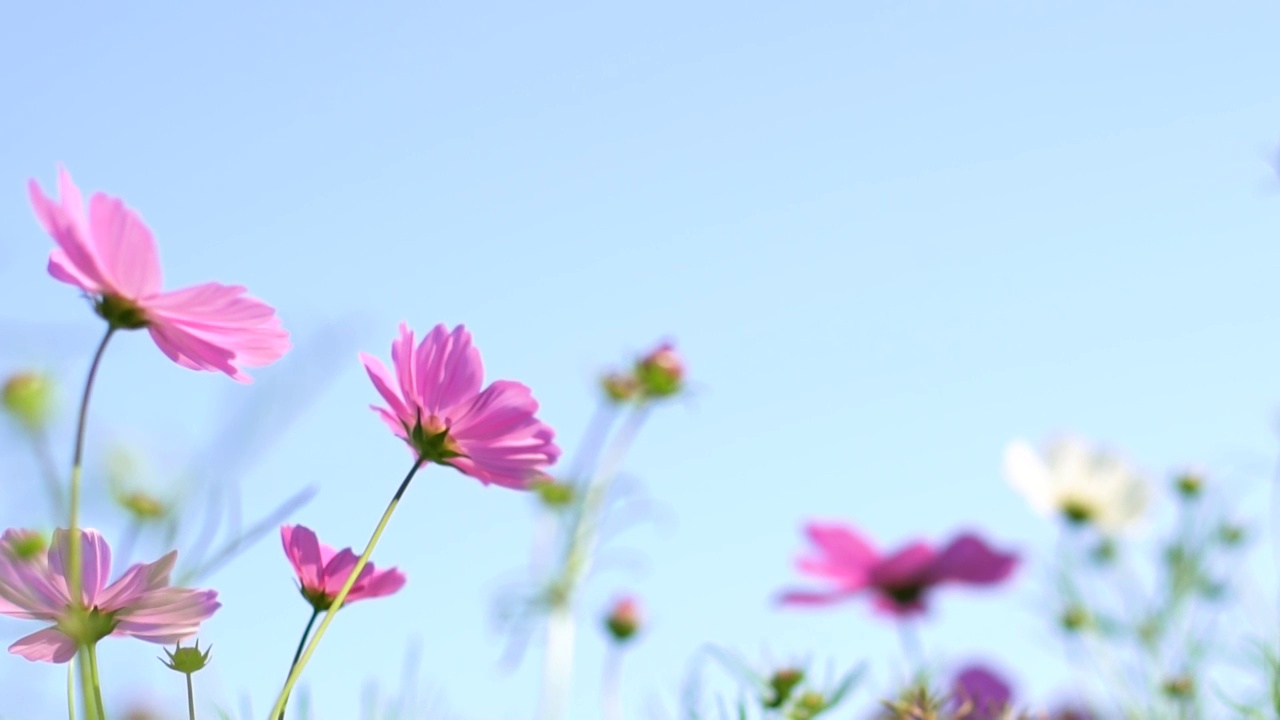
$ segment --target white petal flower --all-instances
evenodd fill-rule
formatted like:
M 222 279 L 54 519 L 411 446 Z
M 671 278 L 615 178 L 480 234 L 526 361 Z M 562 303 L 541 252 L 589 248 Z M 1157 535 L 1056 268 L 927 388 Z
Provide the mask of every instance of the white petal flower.
M 1045 515 L 1057 514 L 1076 524 L 1090 524 L 1105 534 L 1113 535 L 1133 526 L 1144 515 L 1149 499 L 1148 481 L 1118 457 L 1095 449 L 1079 438 L 1066 437 L 1050 443 L 1043 456 L 1024 440 L 1010 442 L 1005 451 L 1004 470 L 1008 482 L 1026 498 L 1034 510 Z

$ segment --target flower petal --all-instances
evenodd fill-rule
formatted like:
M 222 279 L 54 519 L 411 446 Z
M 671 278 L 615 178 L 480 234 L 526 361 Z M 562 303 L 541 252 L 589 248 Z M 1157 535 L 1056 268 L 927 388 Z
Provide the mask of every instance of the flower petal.
M 105 280 L 115 293 L 132 300 L 141 300 L 160 292 L 162 280 L 158 254 L 152 234 L 140 217 L 120 200 L 101 193 L 96 193 L 90 198 L 89 209 L 90 239 Z
M 1016 567 L 1018 559 L 1015 554 L 997 552 L 976 535 L 967 532 L 957 537 L 938 554 L 929 573 L 929 579 L 931 583 L 954 582 L 985 585 L 997 583 L 1007 578 Z
M 28 660 L 37 662 L 66 663 L 74 657 L 77 651 L 77 647 L 75 641 L 54 626 L 33 633 L 18 640 L 9 647 L 10 652 L 21 656 Z

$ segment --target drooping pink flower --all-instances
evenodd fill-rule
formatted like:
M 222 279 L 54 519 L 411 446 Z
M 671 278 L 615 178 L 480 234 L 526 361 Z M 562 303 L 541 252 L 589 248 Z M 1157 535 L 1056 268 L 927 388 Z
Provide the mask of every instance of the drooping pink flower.
M 394 433 L 408 443 L 420 459 L 452 466 L 484 483 L 523 490 L 559 457 L 560 450 L 554 443 L 554 431 L 535 417 L 539 406 L 527 386 L 513 381 L 497 380 L 482 390 L 483 366 L 479 352 L 472 344 L 470 333 L 461 325 L 450 331 L 442 324 L 437 326 L 415 347 L 413 332 L 402 322 L 398 338 L 392 344 L 392 359 L 395 370 L 394 380 L 381 361 L 366 354 L 359 355 L 368 374 L 387 407 L 372 406 Z
M 878 610 L 897 616 L 906 616 L 922 613 L 926 607 L 926 598 L 932 588 L 949 583 L 976 585 L 988 585 L 1001 582 L 1011 574 L 1017 563 L 1016 555 L 993 550 L 978 536 L 968 533 L 960 535 L 939 551 L 919 540 L 889 554 L 882 554 L 865 538 L 852 528 L 838 523 L 811 522 L 804 528 L 814 547 L 814 552 L 799 559 L 796 567 L 803 573 L 828 581 L 832 587 L 824 590 L 797 590 L 784 593 L 780 599 L 784 604 L 796 606 L 822 606 L 843 601 L 864 592 L 870 593 Z
M 8 650 L 29 660 L 58 663 L 68 662 L 76 653 L 78 644 L 94 642 L 108 635 L 129 636 L 159 644 L 175 643 L 197 634 L 200 624 L 220 608 L 216 591 L 169 587 L 169 576 L 178 555 L 173 551 L 154 562 L 134 564 L 112 584 L 106 584 L 111 571 L 111 553 L 108 544 L 96 530 L 82 529 L 82 609 L 72 609 L 66 563 L 70 555 L 70 536 L 66 530 L 57 530 L 47 553 L 32 555 L 21 550 L 31 540 L 31 531 L 8 530 L 0 538 L 0 614 L 55 623 L 46 628 L 18 640 Z
M 320 542 L 314 532 L 305 526 L 286 525 L 281 526 L 281 536 L 285 552 L 299 580 L 301 593 L 317 610 L 327 611 L 345 583 L 359 558 L 350 547 L 336 552 L 333 548 Z M 401 589 L 406 581 L 405 575 L 395 567 L 378 571 L 372 562 L 365 564 L 344 602 L 344 606 L 356 601 L 390 595 Z
M 152 234 L 139 215 L 118 199 L 98 192 L 90 198 L 86 217 L 80 192 L 65 168 L 59 168 L 59 199 L 47 198 L 34 178 L 29 184 L 30 199 L 38 220 L 58 246 L 50 255 L 48 269 L 54 279 L 79 287 L 94 299 L 96 312 L 118 329 L 147 329 L 160 350 L 180 366 L 194 370 L 223 372 L 239 382 L 251 382 L 241 366 L 258 367 L 274 363 L 290 349 L 288 335 L 272 307 L 246 294 L 246 288 L 211 282 L 173 291 L 163 292 L 160 262 Z
M 1013 695 L 1011 687 L 1001 676 L 991 669 L 981 664 L 972 664 L 963 668 L 954 678 L 951 699 L 953 709 L 967 708 L 966 720 L 1002 720 L 1005 716 Z

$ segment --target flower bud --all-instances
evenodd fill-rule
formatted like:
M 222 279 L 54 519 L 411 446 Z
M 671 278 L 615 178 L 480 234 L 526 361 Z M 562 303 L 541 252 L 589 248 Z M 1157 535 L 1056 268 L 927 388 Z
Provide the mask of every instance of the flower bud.
M 1060 624 L 1067 632 L 1077 632 L 1088 627 L 1091 623 L 1091 618 L 1088 612 L 1084 607 L 1077 605 L 1073 605 L 1064 610 L 1060 618 Z
M 1180 474 L 1175 478 L 1174 483 L 1175 488 L 1182 498 L 1188 500 L 1194 500 L 1200 495 L 1203 489 L 1204 481 L 1203 475 L 1197 472 L 1192 471 L 1188 471 Z
M 1192 678 L 1186 675 L 1179 675 L 1166 679 L 1162 685 L 1162 689 L 1165 695 L 1173 699 L 1182 700 L 1189 699 L 1194 695 L 1195 689 L 1194 682 Z
M 45 535 L 33 530 L 15 530 L 10 541 L 4 548 L 12 557 L 26 561 L 34 560 L 44 555 L 48 547 L 48 541 Z
M 50 377 L 34 372 L 28 371 L 14 374 L 5 382 L 1 395 L 4 409 L 20 424 L 28 430 L 39 430 L 48 422 L 54 408 L 54 385 Z
M 804 672 L 796 668 L 785 668 L 777 671 L 770 677 L 768 683 L 773 695 L 764 702 L 765 706 L 771 709 L 780 708 L 788 702 L 794 690 L 804 679 Z
M 662 398 L 672 396 L 680 392 L 683 387 L 683 376 L 685 371 L 683 362 L 670 343 L 664 343 L 639 360 L 635 368 L 635 376 L 638 381 L 644 396 L 651 398 Z
M 160 657 L 161 662 L 167 667 L 183 674 L 190 675 L 201 670 L 209 663 L 211 647 L 202 652 L 198 648 L 198 640 L 193 647 L 182 647 L 176 644 L 174 652 L 164 650 L 168 657 L 167 661 Z
M 640 391 L 640 384 L 635 375 L 617 372 L 612 372 L 604 375 L 599 382 L 607 398 L 613 402 L 619 404 L 629 402 L 635 399 Z
M 1245 535 L 1245 529 L 1238 525 L 1229 523 L 1225 523 L 1219 527 L 1217 533 L 1219 542 L 1227 546 L 1235 546 L 1243 542 Z
M 642 615 L 638 602 L 630 596 L 621 598 L 615 602 L 605 621 L 606 628 L 615 641 L 621 644 L 633 637 L 639 630 L 642 624 Z
M 549 509 L 562 509 L 572 505 L 576 497 L 574 486 L 566 482 L 559 482 L 548 476 L 543 476 L 532 481 L 529 486 L 536 494 L 540 502 Z

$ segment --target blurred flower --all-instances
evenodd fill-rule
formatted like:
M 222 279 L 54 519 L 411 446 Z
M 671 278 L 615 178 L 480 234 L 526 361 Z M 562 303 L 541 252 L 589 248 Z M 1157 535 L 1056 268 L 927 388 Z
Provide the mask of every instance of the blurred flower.
M 663 398 L 678 394 L 683 388 L 684 364 L 671 343 L 663 343 L 639 360 L 636 365 L 634 376 L 644 396 L 652 398 Z
M 624 596 L 615 601 L 605 619 L 605 627 L 614 640 L 621 644 L 632 638 L 639 630 L 643 621 L 642 612 L 638 602 L 634 597 Z
M 792 591 L 782 594 L 781 601 L 787 605 L 816 606 L 840 602 L 865 591 L 871 593 L 876 608 L 893 615 L 905 616 L 924 612 L 927 593 L 934 587 L 950 583 L 976 585 L 998 584 L 1012 573 L 1018 562 L 1016 555 L 993 550 L 980 538 L 972 534 L 961 534 L 940 551 L 918 540 L 888 555 L 881 555 L 869 541 L 848 526 L 833 523 L 811 522 L 804 529 L 817 552 L 798 559 L 797 567 L 801 572 L 831 582 L 832 588 L 821 591 Z
M 575 486 L 567 482 L 560 482 L 549 476 L 543 476 L 529 482 L 529 488 L 535 492 L 543 505 L 552 509 L 562 509 L 572 506 L 576 498 Z
M 349 547 L 335 553 L 334 548 L 319 542 L 314 532 L 304 526 L 286 525 L 281 526 L 281 535 L 284 549 L 301 585 L 301 593 L 317 611 L 327 611 L 347 580 L 359 557 Z M 371 562 L 365 565 L 344 602 L 344 606 L 359 600 L 381 597 L 395 593 L 403 587 L 406 581 L 405 575 L 396 568 L 377 570 Z
M 1193 470 L 1189 470 L 1178 474 L 1174 480 L 1174 486 L 1179 495 L 1189 500 L 1197 498 L 1202 492 L 1205 481 L 1204 473 Z
M 96 312 L 115 329 L 148 329 L 157 346 L 173 361 L 188 369 L 223 372 L 239 382 L 251 382 L 240 366 L 264 366 L 277 361 L 290 347 L 288 335 L 271 307 L 245 294 L 245 288 L 212 282 L 163 293 L 161 268 L 153 236 L 138 214 L 118 199 L 96 192 L 90 199 L 86 218 L 80 192 L 65 169 L 59 167 L 59 201 L 46 197 L 35 179 L 29 182 L 30 199 L 38 220 L 58 246 L 49 257 L 48 271 L 56 280 L 79 287 L 94 299 Z
M 12 374 L 5 383 L 1 394 L 3 407 L 18 423 L 28 430 L 34 431 L 43 428 L 48 421 L 54 409 L 54 384 L 52 378 L 40 373 L 27 371 Z
M 174 652 L 164 649 L 169 661 L 160 660 L 166 667 L 186 675 L 190 675 L 203 669 L 209 663 L 211 647 L 201 653 L 198 639 L 193 647 L 182 647 L 176 644 Z
M 65 663 L 76 654 L 78 645 L 95 643 L 107 635 L 128 636 L 159 644 L 173 643 L 194 636 L 202 623 L 220 607 L 216 591 L 169 587 L 169 576 L 177 557 L 176 550 L 154 562 L 135 564 L 110 586 L 105 584 L 112 568 L 110 547 L 96 530 L 86 529 L 81 532 L 83 567 L 82 607 L 73 607 L 68 589 L 66 561 L 70 554 L 68 531 L 56 530 L 53 544 L 44 557 L 24 557 L 16 550 L 29 536 L 29 532 L 8 529 L 0 539 L 0 615 L 49 621 L 56 624 L 20 639 L 8 649 L 32 661 Z
M 392 358 L 396 377 L 394 382 L 382 362 L 366 354 L 359 355 L 369 376 L 388 407 L 372 406 L 394 433 L 408 443 L 419 459 L 449 465 L 485 483 L 523 490 L 560 456 L 560 449 L 553 443 L 554 431 L 535 417 L 539 406 L 528 387 L 513 381 L 497 380 L 482 391 L 483 366 L 479 352 L 472 344 L 470 334 L 461 324 L 451 332 L 439 324 L 415 348 L 413 331 L 401 323 L 399 337 L 392 343 Z
M 954 708 L 966 707 L 969 712 L 963 716 L 968 720 L 1002 720 L 1012 699 L 1011 687 L 999 675 L 985 666 L 975 664 L 964 667 L 954 678 L 951 702 Z
M 1095 450 L 1079 438 L 1065 438 L 1050 444 L 1043 457 L 1028 443 L 1020 440 L 1010 443 L 1005 450 L 1004 468 L 1007 479 L 1013 487 L 1024 495 L 1034 510 L 1044 515 L 1059 514 L 1072 523 L 1092 525 L 1105 534 L 1115 534 L 1129 527 L 1141 518 L 1148 504 L 1148 484 L 1143 478 L 1118 458 Z

